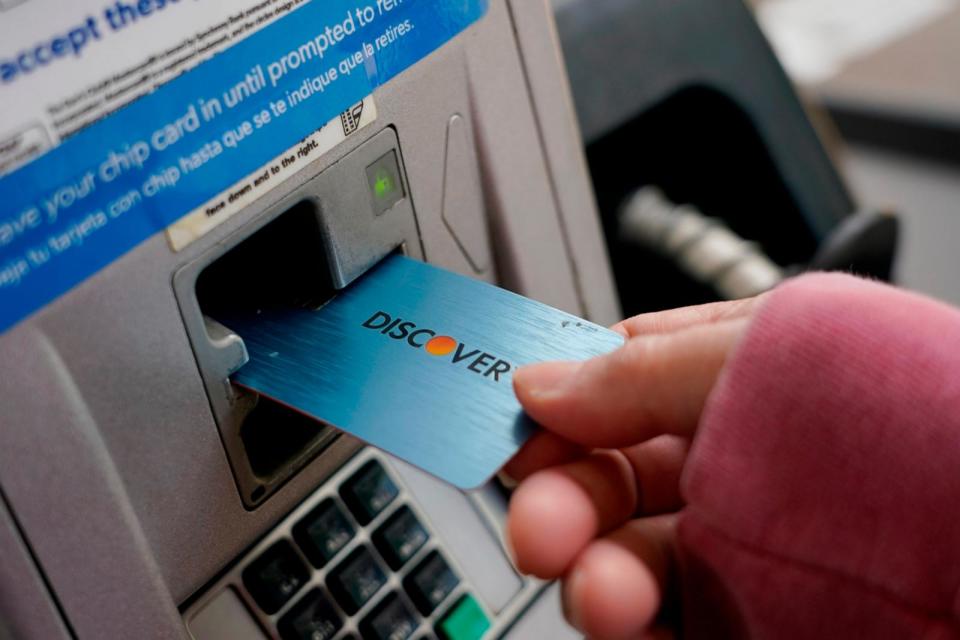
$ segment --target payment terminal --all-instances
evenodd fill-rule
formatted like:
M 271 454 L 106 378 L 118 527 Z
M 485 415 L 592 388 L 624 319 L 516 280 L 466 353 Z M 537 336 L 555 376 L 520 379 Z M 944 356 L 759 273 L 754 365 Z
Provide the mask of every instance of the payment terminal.
M 521 576 L 513 569 L 502 539 L 507 493 L 496 483 L 462 492 L 331 427 L 229 382 L 248 354 L 243 338 L 217 319 L 272 303 L 317 307 L 396 253 L 501 286 L 603 325 L 620 318 L 549 5 L 541 0 L 0 0 L 0 639 L 107 639 L 282 640 L 548 638 L 577 637 L 562 620 L 557 588 Z

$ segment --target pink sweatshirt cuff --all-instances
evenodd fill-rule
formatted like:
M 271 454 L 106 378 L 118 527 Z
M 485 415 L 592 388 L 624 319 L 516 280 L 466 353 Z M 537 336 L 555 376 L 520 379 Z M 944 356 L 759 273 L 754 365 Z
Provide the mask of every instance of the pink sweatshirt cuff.
M 681 525 L 681 545 L 687 571 L 701 576 L 690 597 L 726 611 L 728 624 L 753 637 L 854 637 L 836 633 L 838 623 L 856 637 L 955 637 L 960 577 L 960 312 L 935 301 L 849 276 L 817 275 L 802 276 L 777 288 L 763 304 L 709 399 L 683 480 L 688 506 Z

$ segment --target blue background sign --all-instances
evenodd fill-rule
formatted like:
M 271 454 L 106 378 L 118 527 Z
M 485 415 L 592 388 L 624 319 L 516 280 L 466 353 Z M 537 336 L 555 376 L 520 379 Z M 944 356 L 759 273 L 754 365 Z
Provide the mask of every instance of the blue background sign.
M 485 14 L 489 0 L 314 0 L 153 92 L 82 131 L 24 167 L 0 179 L 0 331 L 4 331 L 271 160 L 389 80 L 430 54 Z

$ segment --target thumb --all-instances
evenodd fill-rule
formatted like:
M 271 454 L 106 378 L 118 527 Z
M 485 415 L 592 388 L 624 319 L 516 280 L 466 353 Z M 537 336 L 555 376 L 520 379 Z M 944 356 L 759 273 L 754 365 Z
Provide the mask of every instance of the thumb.
M 520 402 L 529 415 L 543 427 L 573 442 L 591 447 L 612 448 L 626 447 L 663 434 L 693 436 L 707 398 L 715 383 L 728 355 L 748 325 L 747 317 L 687 328 L 673 333 L 633 337 L 618 351 L 584 362 L 558 362 L 533 365 L 521 368 L 514 375 L 514 387 Z

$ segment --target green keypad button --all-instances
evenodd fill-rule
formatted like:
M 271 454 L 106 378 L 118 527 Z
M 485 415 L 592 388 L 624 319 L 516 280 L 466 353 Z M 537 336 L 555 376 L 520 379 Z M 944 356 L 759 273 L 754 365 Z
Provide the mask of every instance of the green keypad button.
M 475 599 L 470 595 L 464 595 L 437 625 L 437 632 L 442 640 L 479 640 L 490 627 L 490 622 Z

